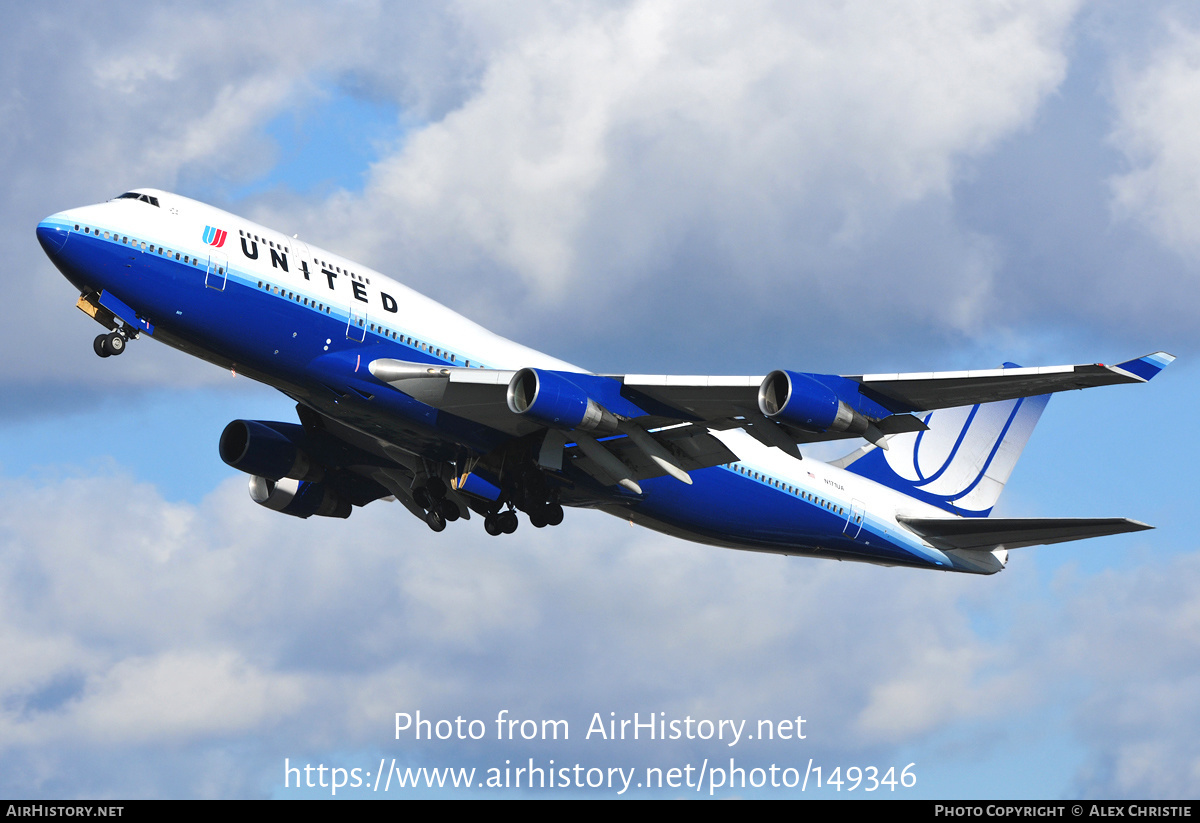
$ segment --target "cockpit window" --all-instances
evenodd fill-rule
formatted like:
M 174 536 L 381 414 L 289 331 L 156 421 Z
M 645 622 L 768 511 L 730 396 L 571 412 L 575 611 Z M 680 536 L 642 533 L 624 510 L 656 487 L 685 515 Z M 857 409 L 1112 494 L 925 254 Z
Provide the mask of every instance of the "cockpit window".
M 152 196 L 135 192 L 127 192 L 113 199 L 132 199 L 147 203 L 156 207 L 160 207 L 159 202 L 157 197 Z

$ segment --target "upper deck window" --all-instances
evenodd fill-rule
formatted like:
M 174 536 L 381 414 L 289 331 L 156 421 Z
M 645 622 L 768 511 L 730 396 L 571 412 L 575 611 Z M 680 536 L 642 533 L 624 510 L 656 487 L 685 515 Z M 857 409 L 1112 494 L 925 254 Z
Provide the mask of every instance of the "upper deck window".
M 135 192 L 127 192 L 113 199 L 132 199 L 147 203 L 156 207 L 160 207 L 160 205 L 157 197 L 152 196 Z

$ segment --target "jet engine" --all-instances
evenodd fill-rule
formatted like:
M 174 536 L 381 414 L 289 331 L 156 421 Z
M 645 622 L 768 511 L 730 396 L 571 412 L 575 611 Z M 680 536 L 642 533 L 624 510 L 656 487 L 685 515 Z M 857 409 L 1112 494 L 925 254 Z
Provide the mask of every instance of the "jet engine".
M 564 429 L 579 429 L 585 431 L 616 432 L 618 425 L 616 417 L 591 398 L 562 372 L 529 368 L 517 372 L 510 381 L 507 393 L 507 405 L 512 412 L 528 416 L 546 425 Z
M 301 445 L 306 437 L 303 426 L 276 422 L 234 420 L 226 426 L 220 438 L 219 449 L 222 460 L 235 469 L 272 480 L 291 479 L 309 481 L 320 481 L 325 473 L 323 467 L 313 463 Z
M 250 475 L 249 492 L 254 502 L 276 511 L 303 518 L 318 516 L 347 518 L 355 506 L 365 505 L 388 494 L 386 489 L 367 475 L 377 458 L 329 438 L 318 431 L 315 435 L 301 425 L 270 421 L 235 420 L 228 424 L 221 435 L 219 449 L 223 462 Z
M 349 518 L 353 507 L 351 503 L 338 497 L 323 483 L 284 478 L 277 481 L 255 475 L 249 479 L 249 491 L 251 499 L 258 504 L 278 512 L 306 519 L 313 515 L 329 517 Z
M 844 432 L 860 435 L 876 433 L 870 420 L 838 398 L 835 391 L 809 375 L 783 370 L 777 370 L 770 373 L 761 384 L 758 395 L 758 404 L 761 412 L 768 418 L 813 432 Z

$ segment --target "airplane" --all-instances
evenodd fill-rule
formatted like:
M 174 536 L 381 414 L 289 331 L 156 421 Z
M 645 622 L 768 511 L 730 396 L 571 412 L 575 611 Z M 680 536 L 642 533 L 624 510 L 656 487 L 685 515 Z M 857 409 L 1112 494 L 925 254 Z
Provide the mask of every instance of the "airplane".
M 538 528 L 561 524 L 565 507 L 595 508 L 669 535 L 718 547 L 988 575 L 1006 567 L 1008 550 L 1152 528 L 1125 518 L 991 518 L 990 514 L 1052 392 L 1150 380 L 1175 358 L 1163 351 L 1120 363 L 933 373 L 836 375 L 778 369 L 764 376 L 609 375 L 592 373 L 499 336 L 398 282 L 351 260 L 200 202 L 157 189 L 139 187 L 109 201 L 56 213 L 39 223 L 36 236 L 49 259 L 79 292 L 78 307 L 108 330 L 93 341 L 97 356 L 116 357 L 142 335 L 274 387 L 295 401 L 299 423 L 235 419 L 221 433 L 218 452 L 228 465 L 248 474 L 251 500 L 286 515 L 344 518 L 371 501 L 394 498 L 435 531 L 477 514 L 489 535 L 513 534 L 520 510 Z M 855 450 L 829 464 L 801 454 L 801 444 L 854 440 Z

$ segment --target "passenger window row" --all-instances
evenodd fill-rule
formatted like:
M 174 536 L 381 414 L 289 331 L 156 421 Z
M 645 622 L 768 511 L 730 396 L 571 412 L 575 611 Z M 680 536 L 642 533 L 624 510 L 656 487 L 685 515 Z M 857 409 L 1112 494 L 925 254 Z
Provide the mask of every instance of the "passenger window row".
M 369 326 L 370 331 L 417 349 L 433 354 L 438 357 L 451 363 L 457 363 L 457 354 L 433 346 L 372 322 Z M 272 294 L 277 295 L 327 314 L 331 314 L 331 307 L 304 296 L 263 281 L 258 281 L 258 288 Z M 464 360 L 464 366 L 471 367 L 470 360 Z
M 75 224 L 75 231 L 117 242 L 168 258 L 172 257 L 190 265 L 207 267 L 208 263 L 197 257 L 120 235 L 85 225 Z M 372 323 L 368 325 L 372 332 L 433 355 L 451 364 L 458 364 L 457 354 L 402 334 L 378 324 Z M 326 314 L 331 314 L 331 306 L 260 280 L 258 288 Z M 262 239 L 255 235 L 238 230 L 240 235 L 251 238 L 259 242 L 268 242 L 287 253 L 288 249 L 281 245 L 275 246 L 272 241 Z M 346 269 L 345 273 L 369 285 L 369 279 L 353 273 Z M 461 362 L 464 367 L 472 367 L 471 361 L 467 359 Z M 217 274 L 224 274 L 224 266 L 217 267 Z M 324 261 L 314 260 L 322 265 L 327 265 Z M 485 368 L 480 364 L 476 364 L 476 368 Z M 344 270 L 337 268 L 339 274 Z
M 841 516 L 847 515 L 845 509 L 825 499 L 761 473 L 751 470 L 741 464 L 726 464 L 726 467 L 746 476 L 764 483 L 813 503 Z
M 208 261 L 195 256 L 147 243 L 126 235 L 122 235 L 86 225 L 75 224 L 75 230 L 100 238 L 125 245 L 162 256 L 175 259 L 194 266 L 207 268 Z M 223 267 L 217 270 L 223 273 Z

